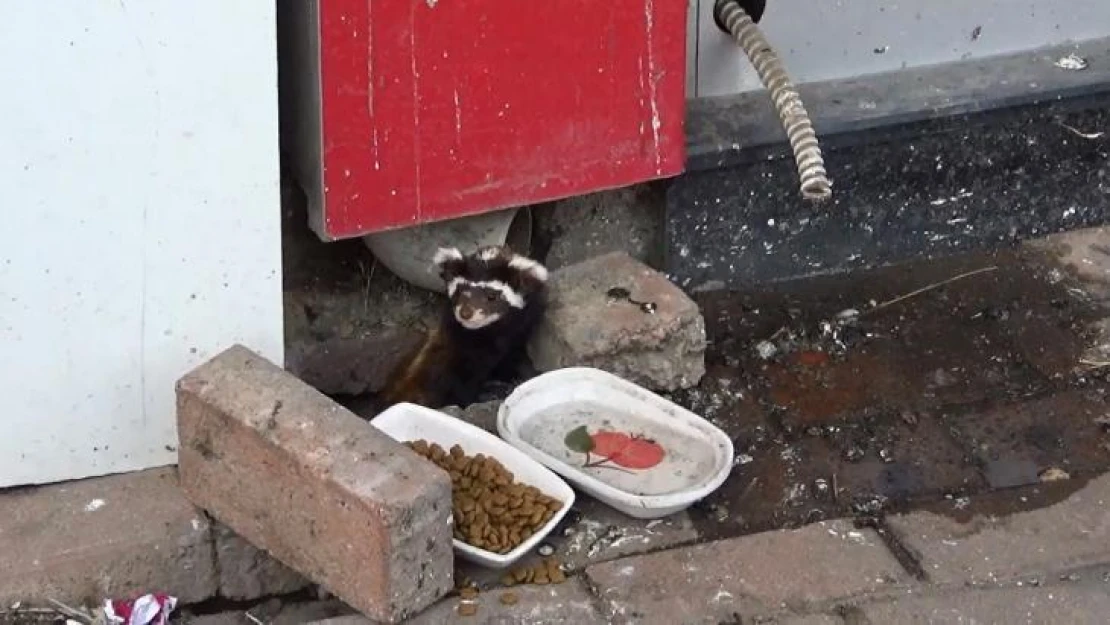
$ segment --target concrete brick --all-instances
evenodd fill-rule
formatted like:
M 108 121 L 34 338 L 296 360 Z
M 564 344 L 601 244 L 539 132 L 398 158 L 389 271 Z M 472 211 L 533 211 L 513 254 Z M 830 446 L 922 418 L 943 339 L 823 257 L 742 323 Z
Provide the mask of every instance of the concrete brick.
M 520 586 L 504 590 L 497 590 L 481 593 L 474 601 L 478 606 L 478 612 L 471 616 L 462 616 L 457 611 L 461 601 L 458 597 L 448 598 L 410 620 L 406 625 L 441 625 L 458 623 L 473 625 L 492 624 L 533 623 L 547 625 L 603 625 L 608 623 L 596 609 L 591 595 L 578 580 L 572 579 L 563 584 L 540 586 Z M 356 616 L 346 616 L 316 621 L 309 625 L 375 625 L 372 620 Z M 507 590 L 516 595 L 519 601 L 513 606 L 501 605 L 500 596 Z
M 238 344 L 189 373 L 177 383 L 181 483 L 188 497 L 248 541 L 271 554 L 368 616 L 392 623 L 427 606 L 453 588 L 449 476 L 304 383 Z
M 704 320 L 696 304 L 664 276 L 620 252 L 605 255 L 553 272 L 550 282 L 550 308 L 529 345 L 529 353 L 536 368 L 545 371 L 571 366 L 590 366 L 605 370 L 652 389 L 670 391 L 695 386 L 705 373 L 706 334 Z M 633 301 L 655 304 L 655 311 L 650 313 L 624 299 L 614 299 L 607 294 L 613 287 L 628 290 Z
M 220 596 L 228 599 L 239 600 L 251 600 L 263 597 L 291 593 L 305 588 L 312 583 L 303 576 L 254 546 L 221 523 L 215 522 L 212 527 L 218 565 Z
M 217 576 L 207 518 L 181 495 L 174 469 L 152 470 L 10 491 L 0 495 L 0 605 L 8 606 L 17 601 L 40 604 L 51 598 L 72 605 L 97 605 L 105 599 L 153 591 L 169 592 L 184 602 L 199 602 L 217 594 Z
M 965 524 L 926 511 L 888 517 L 888 523 L 901 542 L 919 557 L 926 573 L 932 581 L 941 583 L 992 582 L 1110 562 L 1110 518 L 1106 507 L 1110 502 L 1110 474 L 1093 480 L 1066 500 L 1046 508 L 1001 518 L 975 517 Z
M 769 532 L 607 562 L 587 568 L 586 575 L 614 622 L 630 623 L 649 618 L 661 623 L 691 622 L 687 615 L 697 614 L 700 622 L 713 623 L 788 609 L 806 608 L 824 602 L 863 595 L 911 583 L 907 575 L 872 530 L 854 530 L 849 523 L 838 521 L 810 525 L 798 530 Z
M 859 607 L 870 623 L 888 625 L 946 625 L 956 623 L 1011 624 L 1022 623 L 1056 623 L 1072 625 L 1088 625 L 1105 624 L 1110 614 L 1110 596 L 1105 589 L 1092 586 L 1065 586 L 1061 587 L 1017 587 L 985 589 L 961 592 L 949 595 L 906 597 L 890 603 L 864 605 Z

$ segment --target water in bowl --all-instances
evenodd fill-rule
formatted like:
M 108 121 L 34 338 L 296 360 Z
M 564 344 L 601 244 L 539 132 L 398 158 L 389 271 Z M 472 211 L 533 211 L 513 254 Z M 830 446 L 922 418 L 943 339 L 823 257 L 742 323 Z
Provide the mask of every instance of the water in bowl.
M 520 425 L 519 436 L 530 445 L 610 486 L 638 496 L 659 496 L 699 487 L 714 474 L 719 463 L 718 451 L 708 435 L 685 424 L 669 423 L 664 419 L 646 418 L 610 405 L 585 402 L 571 407 L 557 405 L 537 412 Z

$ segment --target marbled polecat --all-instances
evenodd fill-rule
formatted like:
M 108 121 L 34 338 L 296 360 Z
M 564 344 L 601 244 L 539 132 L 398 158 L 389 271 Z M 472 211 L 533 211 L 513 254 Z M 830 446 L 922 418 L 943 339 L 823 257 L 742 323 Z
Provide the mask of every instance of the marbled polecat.
M 522 361 L 527 343 L 545 310 L 548 272 L 544 266 L 534 260 L 517 254 L 503 246 L 486 246 L 466 255 L 456 248 L 440 248 L 435 255 L 433 261 L 446 285 L 449 302 L 437 326 L 432 329 L 419 349 L 393 371 L 379 398 L 380 408 L 385 408 L 400 402 L 409 402 L 432 408 L 454 405 L 465 407 L 477 400 L 484 384 L 491 379 L 509 376 Z

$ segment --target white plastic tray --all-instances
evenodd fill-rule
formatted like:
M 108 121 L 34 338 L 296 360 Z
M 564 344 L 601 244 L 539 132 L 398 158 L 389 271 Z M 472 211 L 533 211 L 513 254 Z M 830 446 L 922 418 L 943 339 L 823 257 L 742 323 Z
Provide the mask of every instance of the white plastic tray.
M 502 438 L 601 501 L 633 517 L 642 519 L 659 518 L 681 511 L 716 490 L 728 476 L 732 468 L 733 444 L 725 433 L 705 419 L 637 385 L 599 369 L 575 367 L 556 370 L 534 378 L 521 385 L 501 404 L 496 425 Z
M 517 481 L 537 488 L 545 494 L 560 500 L 563 505 L 542 528 L 515 549 L 506 554 L 496 554 L 453 538 L 453 546 L 464 558 L 484 566 L 499 569 L 510 566 L 531 550 L 552 531 L 574 504 L 575 492 L 566 482 L 536 461 L 488 432 L 447 414 L 410 403 L 401 403 L 388 408 L 369 423 L 392 438 L 401 442 L 419 439 L 437 443 L 446 450 L 458 443 L 469 456 L 479 453 L 495 458 L 514 474 Z

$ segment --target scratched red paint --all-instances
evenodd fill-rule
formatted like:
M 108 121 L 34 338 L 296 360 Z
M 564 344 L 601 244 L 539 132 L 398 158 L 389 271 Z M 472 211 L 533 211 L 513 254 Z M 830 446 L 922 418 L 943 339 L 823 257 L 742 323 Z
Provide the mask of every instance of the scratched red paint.
M 320 3 L 321 75 L 325 227 L 329 237 L 338 239 L 435 220 L 550 200 L 682 173 L 684 154 L 686 0 L 549 0 L 527 4 L 516 0 L 330 0 Z

